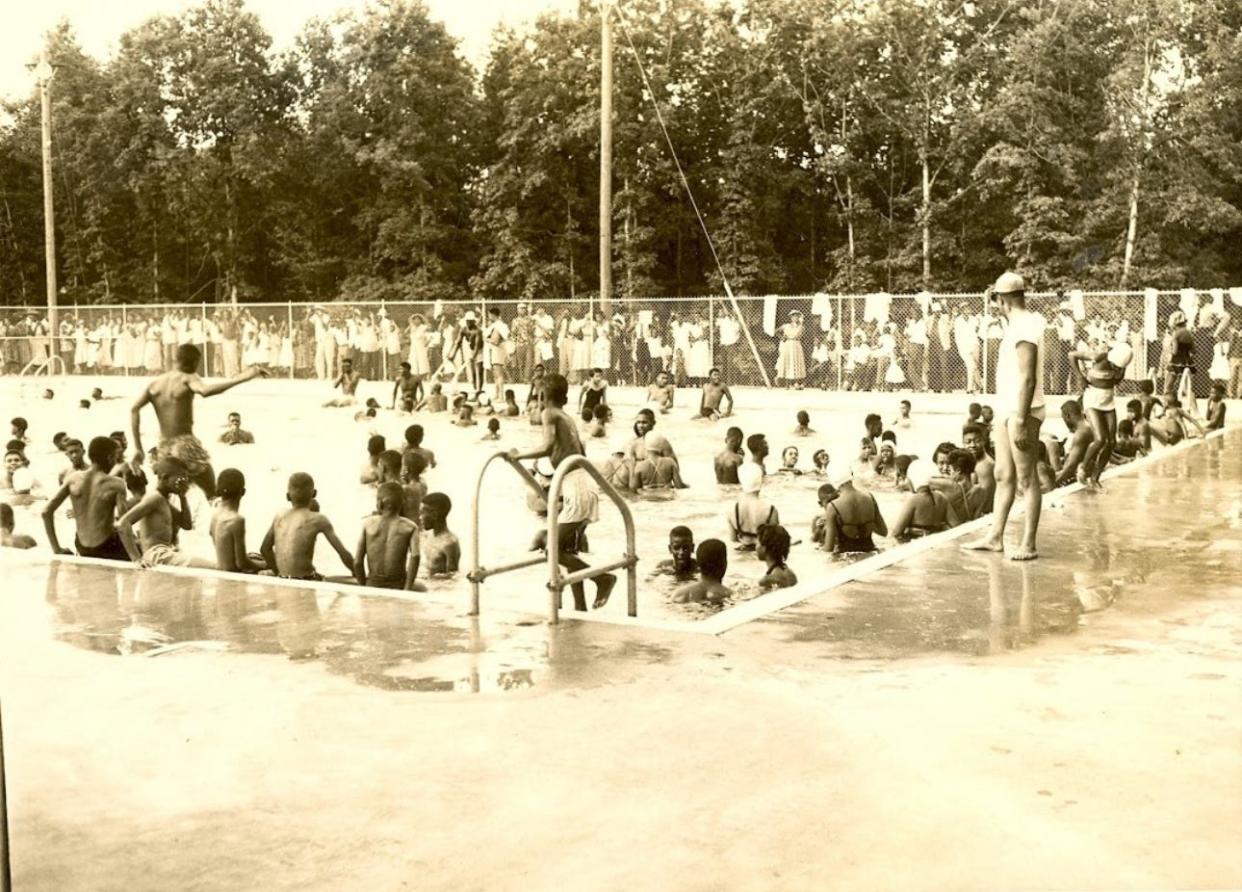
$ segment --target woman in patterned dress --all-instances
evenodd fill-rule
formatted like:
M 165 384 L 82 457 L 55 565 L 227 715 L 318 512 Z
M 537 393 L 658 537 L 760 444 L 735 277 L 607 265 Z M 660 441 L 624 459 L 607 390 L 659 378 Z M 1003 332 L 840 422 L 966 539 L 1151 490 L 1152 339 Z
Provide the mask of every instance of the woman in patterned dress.
M 806 358 L 801 340 L 803 332 L 803 314 L 796 310 L 790 313 L 789 321 L 779 329 L 779 334 L 781 339 L 776 370 L 777 381 L 792 385 L 796 389 L 802 389 L 802 383 L 806 376 Z

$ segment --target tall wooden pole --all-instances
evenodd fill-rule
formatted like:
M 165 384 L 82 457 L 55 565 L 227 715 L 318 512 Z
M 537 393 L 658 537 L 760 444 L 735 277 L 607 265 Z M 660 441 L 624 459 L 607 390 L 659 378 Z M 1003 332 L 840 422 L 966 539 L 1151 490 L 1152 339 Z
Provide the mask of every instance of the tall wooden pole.
M 54 70 L 50 64 L 45 47 L 37 71 L 40 87 L 42 127 L 42 159 L 45 229 L 45 240 L 46 288 L 51 344 L 56 345 L 59 335 L 58 324 L 56 259 L 52 167 L 51 101 L 50 86 Z M 50 354 L 57 355 L 54 346 Z
M 612 277 L 611 261 L 612 243 L 612 82 L 613 69 L 611 29 L 610 23 L 611 0 L 601 0 L 601 86 L 600 141 L 599 260 L 600 308 L 606 318 L 611 315 Z

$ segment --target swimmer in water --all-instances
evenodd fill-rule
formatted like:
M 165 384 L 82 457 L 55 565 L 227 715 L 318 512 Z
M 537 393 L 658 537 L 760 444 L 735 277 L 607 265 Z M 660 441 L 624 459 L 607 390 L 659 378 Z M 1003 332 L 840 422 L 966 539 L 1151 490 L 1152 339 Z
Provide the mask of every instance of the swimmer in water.
M 506 417 L 519 417 L 522 413 L 517 403 L 514 390 L 507 388 L 504 392 L 504 407 L 501 413 Z
M 493 417 L 488 420 L 487 429 L 487 433 L 482 436 L 481 441 L 498 441 L 501 439 L 500 434 L 500 422 L 498 418 Z
M 34 539 L 28 535 L 15 533 L 15 517 L 12 506 L 7 503 L 0 502 L 0 547 L 19 549 L 23 550 L 33 548 L 36 544 Z
M 447 412 L 448 404 L 447 398 L 443 393 L 443 385 L 437 382 L 432 384 L 429 393 L 426 398 L 415 405 L 414 411 L 425 410 L 432 413 Z
M 230 468 L 222 471 L 217 481 L 218 487 L 219 505 L 210 522 L 210 535 L 215 548 L 217 569 L 224 571 L 254 574 L 266 569 L 266 565 L 246 551 L 246 530 L 245 519 L 240 513 L 240 502 L 245 493 L 245 478 L 241 471 Z
M 907 399 L 902 399 L 899 404 L 899 409 L 897 417 L 892 422 L 891 427 L 904 428 L 910 428 L 912 424 L 911 411 L 911 402 Z
M 662 414 L 666 414 L 673 408 L 675 388 L 667 372 L 662 371 L 656 374 L 655 382 L 649 386 L 647 394 L 647 403 Z
M 73 552 L 61 547 L 55 528 L 55 513 L 66 498 L 70 499 L 76 528 L 75 545 L 81 556 L 124 562 L 129 561 L 130 557 L 116 528 L 115 520 L 127 511 L 125 482 L 110 473 L 118 454 L 117 444 L 110 438 L 98 437 L 92 439 L 89 450 L 90 466 L 70 474 L 43 510 L 42 515 L 48 542 L 55 554 L 67 555 Z
M 873 495 L 856 489 L 852 481 L 846 481 L 838 489 L 836 498 L 832 499 L 825 508 L 825 517 L 823 550 L 836 554 L 872 552 L 876 550 L 872 535 L 888 536 L 888 528 Z
M 995 462 L 987 452 L 987 428 L 978 423 L 967 423 L 962 430 L 964 448 L 971 452 L 975 460 L 975 482 L 985 491 L 987 512 L 990 512 L 996 488 L 995 469 Z
M 428 468 L 436 468 L 436 460 L 434 452 L 422 446 L 424 438 L 424 430 L 422 426 L 417 424 L 408 426 L 404 433 L 405 443 L 401 452 L 415 452 L 422 456 Z
M 809 414 L 804 410 L 799 410 L 796 416 L 797 426 L 792 430 L 792 435 L 802 437 L 815 435 L 816 431 L 809 427 L 810 421 Z
M 827 450 L 821 448 L 814 451 L 812 459 L 814 468 L 811 473 L 816 476 L 823 477 L 827 477 L 829 472 L 830 456 Z
M 726 432 L 724 450 L 717 454 L 714 459 L 715 476 L 718 484 L 725 484 L 738 485 L 737 470 L 744 460 L 744 455 L 742 450 L 743 434 L 742 429 L 732 425 Z
M 314 567 L 314 552 L 317 539 L 321 535 L 327 540 L 351 575 L 355 572 L 353 557 L 336 534 L 334 527 L 326 516 L 311 507 L 317 494 L 313 478 L 308 474 L 299 472 L 291 475 L 288 482 L 287 497 L 291 507 L 277 513 L 262 543 L 260 551 L 270 572 L 283 578 L 299 580 L 323 580 Z
M 897 541 L 904 542 L 948 529 L 949 502 L 945 496 L 931 487 L 933 468 L 929 462 L 913 461 L 908 469 L 908 475 L 913 491 L 905 497 L 890 529 L 890 536 Z
M 341 396 L 330 400 L 324 403 L 324 407 L 345 407 L 354 405 L 356 401 L 356 390 L 361 377 L 353 368 L 352 359 L 346 358 L 341 361 L 341 370 L 333 385 L 334 390 L 339 387 L 342 392 Z
M 817 502 L 821 510 L 813 519 L 811 525 L 811 543 L 822 547 L 825 537 L 826 515 L 825 510 L 828 504 L 837 497 L 836 487 L 830 483 L 825 483 L 818 488 L 817 495 Z
M 759 582 L 759 588 L 763 592 L 795 586 L 798 582 L 796 574 L 787 566 L 786 561 L 791 549 L 791 539 L 787 530 L 778 523 L 762 525 L 758 532 L 756 546 L 756 556 L 767 564 L 767 571 Z
M 750 463 L 756 465 L 764 475 L 766 473 L 765 461 L 770 453 L 770 448 L 766 440 L 766 436 L 761 433 L 751 434 L 747 439 L 747 447 L 750 454 Z
M 404 497 L 404 506 L 401 513 L 406 518 L 417 524 L 421 524 L 421 504 L 427 493 L 427 484 L 420 478 L 427 464 L 421 454 L 414 452 L 408 452 L 402 457 L 401 468 L 401 481 Z
M 443 576 L 458 573 L 461 554 L 459 538 L 448 529 L 447 519 L 452 507 L 450 498 L 442 493 L 430 493 L 422 500 L 421 515 L 423 531 L 420 547 L 421 553 L 420 561 L 425 561 L 428 576 Z
M 752 462 L 744 464 L 738 472 L 742 493 L 727 513 L 727 520 L 735 547 L 740 551 L 755 550 L 759 528 L 766 524 L 778 524 L 780 520 L 778 510 L 760 496 L 764 475 L 761 467 Z
M 379 478 L 379 457 L 386 449 L 386 441 L 383 435 L 376 434 L 370 436 L 367 443 L 368 458 L 360 472 L 360 482 L 364 485 L 376 485 Z
M 728 561 L 727 548 L 724 542 L 717 539 L 708 539 L 699 544 L 695 559 L 700 571 L 700 579 L 681 587 L 674 592 L 672 597 L 673 603 L 705 603 L 718 604 L 731 597 L 733 592 L 722 582 L 727 571 Z
M 801 476 L 803 472 L 797 467 L 800 453 L 796 446 L 788 446 L 782 452 L 782 465 L 778 470 L 779 474 L 795 476 Z
M 355 577 L 360 584 L 378 588 L 411 591 L 426 591 L 426 587 L 416 581 L 419 559 L 419 526 L 404 516 L 404 495 L 400 484 L 389 482 L 380 485 L 377 491 L 376 513 L 365 518 L 353 558 Z
M 695 546 L 693 533 L 687 526 L 676 526 L 670 530 L 668 548 L 671 557 L 658 563 L 653 575 L 660 576 L 672 576 L 674 580 L 685 582 L 695 579 L 699 571 L 699 567 L 695 557 Z
M 714 421 L 732 415 L 734 406 L 734 399 L 728 386 L 722 383 L 720 368 L 712 368 L 709 372 L 708 379 L 703 383 L 698 418 Z M 726 398 L 728 402 L 727 409 L 722 409 L 722 402 Z

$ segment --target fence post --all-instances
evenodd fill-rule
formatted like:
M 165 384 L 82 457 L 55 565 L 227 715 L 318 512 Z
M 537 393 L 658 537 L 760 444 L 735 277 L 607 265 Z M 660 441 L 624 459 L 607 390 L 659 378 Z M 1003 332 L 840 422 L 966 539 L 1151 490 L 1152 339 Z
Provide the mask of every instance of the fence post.
M 709 362 L 711 367 L 716 366 L 715 348 L 716 338 L 715 315 L 715 302 L 714 298 L 709 298 L 709 311 L 708 330 L 706 334 L 709 344 Z
M 290 347 L 290 356 L 289 375 L 290 381 L 296 377 L 296 370 L 297 344 L 292 311 L 292 304 L 291 300 L 287 300 L 286 304 L 287 308 L 287 329 Z M 283 343 L 281 347 L 283 352 Z
M 129 345 L 133 339 L 131 334 L 125 330 L 128 328 L 127 304 L 122 304 L 121 308 L 122 330 L 124 337 L 122 343 L 122 359 L 124 374 L 127 378 L 130 374 L 129 359 L 130 349 Z

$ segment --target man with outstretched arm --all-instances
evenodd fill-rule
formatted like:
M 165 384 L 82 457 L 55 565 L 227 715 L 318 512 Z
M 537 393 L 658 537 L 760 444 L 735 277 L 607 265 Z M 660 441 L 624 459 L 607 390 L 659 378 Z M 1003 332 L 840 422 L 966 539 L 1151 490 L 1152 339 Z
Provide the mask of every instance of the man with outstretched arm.
M 998 354 L 996 376 L 996 413 L 999 421 L 995 433 L 995 466 L 996 488 L 993 503 L 993 521 L 990 531 L 980 539 L 963 546 L 968 550 L 1004 552 L 1003 535 L 1017 490 L 1023 489 L 1025 502 L 1024 528 L 1020 547 L 1010 556 L 1015 560 L 1031 560 L 1038 557 L 1036 539 L 1043 495 L 1037 482 L 1032 482 L 1037 461 L 1040 427 L 1045 418 L 1045 403 L 1043 389 L 1043 339 L 1046 323 L 1042 315 L 1026 310 L 1023 278 L 1016 273 L 1006 272 L 998 278 L 991 295 L 1008 323 Z
M 176 350 L 176 368 L 160 375 L 149 383 L 131 409 L 131 423 L 134 450 L 132 463 L 135 469 L 141 464 L 144 454 L 141 438 L 141 411 L 148 403 L 153 407 L 160 427 L 160 440 L 156 450 L 156 458 L 176 458 L 186 466 L 191 482 L 199 486 L 209 500 L 215 498 L 215 478 L 208 453 L 193 433 L 193 402 L 195 396 L 211 397 L 257 377 L 268 377 L 268 372 L 260 366 L 252 366 L 237 376 L 218 383 L 208 384 L 196 372 L 202 354 L 193 344 L 183 344 Z

